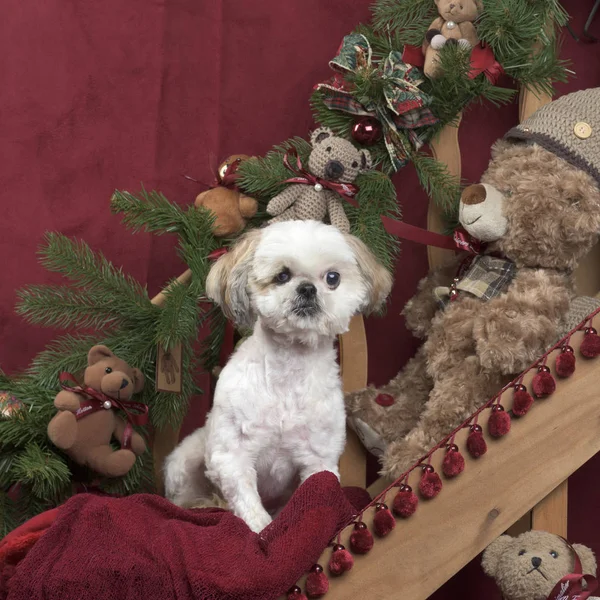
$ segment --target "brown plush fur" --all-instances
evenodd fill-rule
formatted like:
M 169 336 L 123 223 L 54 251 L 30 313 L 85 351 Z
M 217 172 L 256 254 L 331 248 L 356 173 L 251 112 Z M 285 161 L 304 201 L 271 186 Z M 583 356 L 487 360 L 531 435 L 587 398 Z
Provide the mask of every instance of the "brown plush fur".
M 502 535 L 489 545 L 483 554 L 482 565 L 484 572 L 495 580 L 505 600 L 546 600 L 557 583 L 566 575 L 573 572 L 575 560 L 573 552 L 559 536 L 543 531 L 531 531 L 514 538 L 507 535 Z M 580 544 L 572 544 L 580 559 L 584 575 L 596 575 L 597 564 L 592 550 Z M 534 563 L 539 565 L 536 570 Z
M 498 241 L 490 244 L 488 251 L 501 253 L 516 263 L 519 270 L 506 292 L 487 302 L 468 295 L 440 311 L 432 290 L 439 285 L 448 285 L 456 271 L 455 265 L 433 272 L 420 283 L 418 292 L 407 304 L 404 310 L 407 326 L 425 342 L 420 350 L 388 385 L 380 389 L 371 388 L 347 395 L 348 414 L 364 421 L 389 444 L 382 458 L 382 474 L 396 478 L 518 373 L 535 361 L 557 338 L 574 293 L 572 270 L 597 240 L 600 229 L 600 191 L 592 178 L 539 146 L 515 145 L 500 142 L 494 147 L 492 161 L 481 181 L 494 186 L 506 195 L 504 212 L 508 220 L 508 232 Z M 393 395 L 395 403 L 387 408 L 373 402 L 379 392 Z
M 55 398 L 54 405 L 59 411 L 48 424 L 48 436 L 57 447 L 63 450 L 79 464 L 88 466 L 98 473 L 112 477 L 125 475 L 135 463 L 136 456 L 145 452 L 146 446 L 142 437 L 134 430 L 131 440 L 131 450 L 125 449 L 113 450 L 110 443 L 113 436 L 120 441 L 127 423 L 111 409 L 98 411 L 76 420 L 75 414 L 85 396 L 63 389 Z M 128 401 L 133 394 L 143 390 L 144 378 L 140 370 L 132 368 L 124 361 L 115 356 L 107 347 L 99 345 L 93 347 L 88 354 L 88 365 L 84 374 L 84 382 L 88 387 L 102 392 L 110 397 Z

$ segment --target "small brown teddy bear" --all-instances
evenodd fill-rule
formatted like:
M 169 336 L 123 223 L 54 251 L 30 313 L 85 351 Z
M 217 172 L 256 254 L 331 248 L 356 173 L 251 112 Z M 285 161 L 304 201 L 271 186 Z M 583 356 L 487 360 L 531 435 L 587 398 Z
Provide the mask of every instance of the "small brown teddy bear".
M 418 337 L 426 340 L 416 354 L 389 384 L 378 390 L 373 387 L 350 394 L 345 398 L 350 422 L 364 439 L 378 437 L 384 475 L 397 478 L 514 377 L 536 361 L 552 345 L 598 306 L 594 299 L 575 298 L 574 268 L 598 240 L 600 227 L 600 88 L 571 93 L 545 106 L 495 144 L 490 163 L 479 184 L 464 189 L 459 208 L 459 221 L 471 236 L 487 244 L 483 253 L 456 267 L 465 256 L 457 257 L 457 263 L 432 272 L 420 282 L 417 293 L 403 308 L 407 326 Z M 574 307 L 589 301 L 590 306 L 575 316 Z
M 241 162 L 250 158 L 248 155 L 239 154 L 230 156 L 219 166 L 217 178 L 218 185 L 198 195 L 194 203 L 198 207 L 202 206 L 212 211 L 215 216 L 214 235 L 218 237 L 230 236 L 240 232 L 245 228 L 247 220 L 255 216 L 258 209 L 258 204 L 256 200 L 240 192 L 235 183 L 235 174 Z
M 59 411 L 49 423 L 47 431 L 50 439 L 57 447 L 64 451 L 78 464 L 85 465 L 99 473 L 111 477 L 124 476 L 134 465 L 136 458 L 147 450 L 142 437 L 135 431 L 130 432 L 130 449 L 124 448 L 115 451 L 110 444 L 113 436 L 121 443 L 127 428 L 127 423 L 113 411 L 111 404 L 68 389 L 62 389 L 55 398 L 54 405 Z M 130 367 L 127 363 L 114 355 L 106 346 L 98 345 L 91 348 L 88 354 L 88 366 L 84 373 L 84 383 L 86 387 L 102 392 L 105 396 L 122 401 L 128 401 L 134 393 L 141 391 L 144 385 L 144 377 L 139 369 Z
M 438 59 L 439 52 L 447 43 L 457 43 L 465 49 L 471 49 L 480 42 L 473 22 L 479 15 L 482 7 L 481 0 L 434 0 L 438 9 L 439 17 L 434 20 L 426 34 L 422 49 L 425 58 L 424 72 L 429 78 L 434 78 L 441 72 Z
M 270 200 L 266 209 L 267 213 L 274 217 L 270 222 L 293 220 L 310 220 L 323 221 L 328 214 L 330 223 L 345 233 L 349 233 L 350 225 L 344 210 L 342 197 L 334 191 L 327 189 L 320 183 L 313 185 L 301 183 L 292 183 L 283 191 Z M 308 160 L 308 169 L 311 174 L 322 180 L 339 183 L 352 183 L 359 174 L 370 169 L 372 165 L 371 154 L 366 150 L 359 150 L 350 142 L 334 135 L 331 129 L 323 127 L 315 130 L 311 137 L 312 150 Z
M 484 572 L 495 580 L 502 593 L 504 600 L 547 600 L 563 577 L 575 571 L 575 552 L 582 564 L 582 574 L 595 577 L 597 566 L 595 557 L 591 549 L 580 544 L 574 544 L 570 548 L 561 537 L 542 531 L 529 531 L 514 538 L 504 534 L 490 544 L 483 554 L 482 565 Z M 566 582 L 557 588 L 563 593 L 555 598 L 572 598 L 572 595 L 566 595 Z M 599 599 L 595 596 L 590 596 L 588 600 Z

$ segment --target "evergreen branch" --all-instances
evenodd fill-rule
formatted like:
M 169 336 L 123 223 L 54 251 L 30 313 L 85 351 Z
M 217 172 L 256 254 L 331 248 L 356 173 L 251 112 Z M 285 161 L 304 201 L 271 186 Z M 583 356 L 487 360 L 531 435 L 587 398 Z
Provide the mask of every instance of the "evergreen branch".
M 269 200 L 286 188 L 288 184 L 283 182 L 287 179 L 294 176 L 293 172 L 286 168 L 283 162 L 283 157 L 290 148 L 296 148 L 304 165 L 311 150 L 310 144 L 302 138 L 293 138 L 275 147 L 262 158 L 255 158 L 241 162 L 238 172 L 239 176 L 237 183 L 244 192 L 256 199 L 264 208 Z
M 8 493 L 0 489 L 0 539 L 2 539 L 22 522 L 19 512 L 17 504 L 9 497 Z
M 17 291 L 19 302 L 16 308 L 16 312 L 21 315 L 29 322 L 33 324 L 40 324 L 47 327 L 67 327 L 74 326 L 84 328 L 106 328 L 115 326 L 124 318 L 122 307 L 111 298 L 105 295 L 99 296 L 84 290 L 77 290 L 64 286 L 60 287 L 37 285 L 32 285 Z
M 117 298 L 121 308 L 143 314 L 150 310 L 151 306 L 146 289 L 130 276 L 123 273 L 122 269 L 114 267 L 101 253 L 94 253 L 85 242 L 72 240 L 60 234 L 49 232 L 46 236 L 46 246 L 41 249 L 41 261 L 44 267 L 51 271 L 60 273 L 72 280 L 74 284 L 92 294 L 104 295 L 112 297 L 113 303 Z
M 436 5 L 430 0 L 377 0 L 372 8 L 373 16 L 373 23 L 376 30 L 381 33 L 397 30 L 402 43 L 417 46 L 421 46 L 427 30 L 437 15 Z
M 142 188 L 141 192 L 137 195 L 124 191 L 115 191 L 111 199 L 111 209 L 114 214 L 123 214 L 123 223 L 135 232 L 144 231 L 150 232 L 160 235 L 167 233 L 178 233 L 182 228 L 185 222 L 185 212 L 182 208 L 166 199 L 162 193 L 155 191 L 148 192 Z
M 414 165 L 420 182 L 425 191 L 442 210 L 451 212 L 458 203 L 461 191 L 460 180 L 448 172 L 446 165 L 422 153 L 414 153 L 411 158 Z
M 57 500 L 64 495 L 70 487 L 71 475 L 66 463 L 55 454 L 44 450 L 35 443 L 30 443 L 25 448 L 13 461 L 12 470 L 15 479 L 31 488 L 33 494 L 47 501 Z

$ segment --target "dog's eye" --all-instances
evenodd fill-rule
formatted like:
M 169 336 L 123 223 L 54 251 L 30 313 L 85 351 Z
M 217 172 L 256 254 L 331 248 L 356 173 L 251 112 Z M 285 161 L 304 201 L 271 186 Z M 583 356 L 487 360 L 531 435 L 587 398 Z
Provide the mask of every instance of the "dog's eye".
M 527 552 L 524 550 L 520 550 L 518 554 L 520 556 L 524 555 Z
M 331 271 L 327 273 L 326 277 L 326 281 L 327 285 L 331 288 L 337 288 L 340 282 L 340 274 L 334 271 Z
M 332 147 L 327 147 L 326 150 L 329 154 L 330 153 L 332 149 Z
M 358 162 L 356 161 L 354 161 L 351 166 L 353 167 L 351 168 L 357 168 L 358 166 Z
M 105 373 L 108 374 L 112 373 L 112 368 L 108 367 L 105 368 Z
M 556 559 L 558 557 L 558 553 L 554 550 L 550 552 L 550 554 L 552 557 Z
M 276 283 L 283 284 L 288 282 L 291 278 L 291 274 L 289 270 L 290 269 L 285 269 L 280 272 L 280 273 L 276 275 L 275 280 Z

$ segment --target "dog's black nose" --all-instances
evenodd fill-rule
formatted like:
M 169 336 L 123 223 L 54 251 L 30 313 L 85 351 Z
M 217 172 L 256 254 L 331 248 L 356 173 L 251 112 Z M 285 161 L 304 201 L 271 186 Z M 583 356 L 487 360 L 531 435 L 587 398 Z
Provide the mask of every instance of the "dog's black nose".
M 122 382 L 120 386 L 120 389 L 124 389 L 125 388 L 129 385 L 129 381 L 123 377 Z
M 344 167 L 342 163 L 335 160 L 331 160 L 326 163 L 324 171 L 325 178 L 329 180 L 336 180 L 340 178 L 344 173 Z
M 538 568 L 541 564 L 542 563 L 542 559 L 538 557 L 532 557 L 531 561 L 534 568 Z
M 312 299 L 316 295 L 317 291 L 316 287 L 312 283 L 306 282 L 299 285 L 297 289 L 297 294 L 306 299 Z

